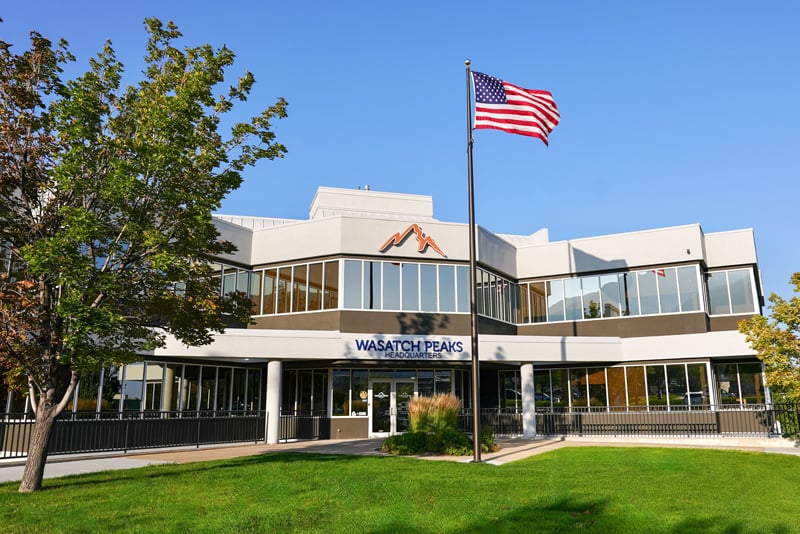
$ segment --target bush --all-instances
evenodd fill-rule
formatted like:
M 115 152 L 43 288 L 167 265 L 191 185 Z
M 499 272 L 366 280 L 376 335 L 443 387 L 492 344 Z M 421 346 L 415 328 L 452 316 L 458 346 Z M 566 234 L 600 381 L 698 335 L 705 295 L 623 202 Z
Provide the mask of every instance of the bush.
M 431 397 L 426 396 L 413 398 L 409 403 L 410 431 L 415 432 L 428 432 L 439 433 L 447 429 L 458 429 L 458 418 L 461 404 L 456 396 L 448 394 L 439 394 Z
M 456 430 L 446 430 L 441 433 L 441 447 L 440 451 L 447 455 L 460 456 L 469 455 L 473 453 L 473 444 L 471 439 L 463 433 Z
M 424 453 L 427 449 L 428 434 L 423 432 L 410 432 L 403 434 L 389 437 L 384 440 L 381 446 L 381 451 L 392 454 L 399 455 L 415 455 Z
M 492 427 L 488 425 L 483 425 L 480 430 L 480 436 L 481 452 L 496 452 L 499 448 L 495 442 L 494 435 Z

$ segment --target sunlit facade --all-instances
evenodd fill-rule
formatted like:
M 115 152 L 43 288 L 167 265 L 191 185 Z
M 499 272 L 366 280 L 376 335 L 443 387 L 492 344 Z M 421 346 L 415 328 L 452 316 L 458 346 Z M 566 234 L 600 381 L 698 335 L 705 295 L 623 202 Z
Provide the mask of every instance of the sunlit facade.
M 266 413 L 266 441 L 281 439 L 281 417 L 313 414 L 330 421 L 329 438 L 384 436 L 407 430 L 406 404 L 411 397 L 453 392 L 467 410 L 471 404 L 468 225 L 435 220 L 431 196 L 319 187 L 306 221 L 219 215 L 214 220 L 222 236 L 237 245 L 237 253 L 212 260 L 221 293 L 239 291 L 250 296 L 253 317 L 250 325 L 233 324 L 209 346 L 187 347 L 171 338 L 163 349 L 141 356 L 143 361 L 83 378 L 69 409 L 75 411 L 199 414 Z M 546 228 L 525 236 L 495 234 L 479 227 L 477 238 L 477 279 L 481 407 L 527 414 L 552 409 L 624 411 L 681 410 L 698 404 L 718 410 L 769 403 L 760 364 L 736 329 L 737 322 L 760 312 L 763 300 L 752 230 L 705 234 L 698 224 L 550 243 Z M 6 394 L 6 412 L 25 411 L 25 399 Z M 536 436 L 535 418 L 523 416 L 523 435 Z

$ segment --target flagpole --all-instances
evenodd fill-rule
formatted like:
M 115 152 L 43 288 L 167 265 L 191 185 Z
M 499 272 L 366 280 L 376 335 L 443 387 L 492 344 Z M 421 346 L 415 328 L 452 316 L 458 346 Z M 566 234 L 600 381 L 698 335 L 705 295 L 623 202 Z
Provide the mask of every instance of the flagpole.
M 465 60 L 466 72 L 467 122 L 468 185 L 469 211 L 469 263 L 471 346 L 472 403 L 473 435 L 473 462 L 481 462 L 480 417 L 480 403 L 479 384 L 480 386 L 478 343 L 478 325 L 476 283 L 476 231 L 474 201 L 473 170 L 473 160 L 472 111 L 470 83 L 470 59 Z

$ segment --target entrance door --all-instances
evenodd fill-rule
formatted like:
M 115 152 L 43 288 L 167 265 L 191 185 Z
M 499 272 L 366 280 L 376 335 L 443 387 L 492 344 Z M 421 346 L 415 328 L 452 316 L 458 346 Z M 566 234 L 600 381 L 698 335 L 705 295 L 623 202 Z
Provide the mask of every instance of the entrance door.
M 409 419 L 408 404 L 414 396 L 414 382 L 408 381 L 386 379 L 388 380 L 377 380 L 370 382 L 370 436 L 386 436 L 409 431 Z

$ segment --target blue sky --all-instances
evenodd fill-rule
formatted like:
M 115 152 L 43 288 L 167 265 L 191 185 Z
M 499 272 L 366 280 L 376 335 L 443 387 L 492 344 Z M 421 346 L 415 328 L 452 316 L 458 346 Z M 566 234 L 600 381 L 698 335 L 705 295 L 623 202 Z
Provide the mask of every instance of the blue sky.
M 284 160 L 263 162 L 246 172 L 244 185 L 225 201 L 220 212 L 305 219 L 317 186 L 348 187 L 433 195 L 435 218 L 463 223 L 467 221 L 466 98 L 464 60 L 470 58 L 473 68 L 525 87 L 551 90 L 559 107 L 562 122 L 551 135 L 549 149 L 536 139 L 489 130 L 475 131 L 474 159 L 477 223 L 497 233 L 527 234 L 548 226 L 552 241 L 700 222 L 705 232 L 754 228 L 765 291 L 791 296 L 788 279 L 800 266 L 797 184 L 800 177 L 800 100 L 800 4 L 794 1 L 542 2 L 511 0 L 497 4 L 470 1 L 337 2 L 145 1 L 131 2 L 11 2 L 0 9 L 0 36 L 22 49 L 32 28 L 52 39 L 65 38 L 79 61 L 66 74 L 76 75 L 109 38 L 133 83 L 139 78 L 146 37 L 142 19 L 151 16 L 174 21 L 184 34 L 184 44 L 225 44 L 238 54 L 231 78 L 248 69 L 258 80 L 252 97 L 239 111 L 252 115 L 281 96 L 289 101 L 289 117 L 274 126 L 288 153 Z

